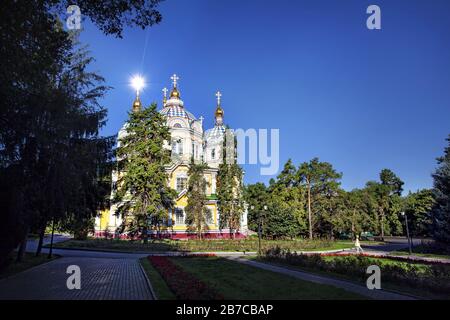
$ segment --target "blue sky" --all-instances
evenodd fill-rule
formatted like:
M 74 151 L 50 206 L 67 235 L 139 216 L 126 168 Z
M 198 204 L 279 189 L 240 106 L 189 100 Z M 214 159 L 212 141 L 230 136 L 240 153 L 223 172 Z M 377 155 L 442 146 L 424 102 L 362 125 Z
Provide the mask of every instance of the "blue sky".
M 125 30 L 123 39 L 105 36 L 87 21 L 83 22 L 82 42 L 89 44 L 96 61 L 92 67 L 105 77 L 108 85 L 114 87 L 103 101 L 109 112 L 109 120 L 103 134 L 115 134 L 127 118 L 134 95 L 128 83 L 133 74 L 141 72 L 149 82 L 141 97 L 145 104 L 161 101 L 161 88 L 170 85 L 170 75 L 177 73 L 180 77 L 180 89 L 186 108 L 197 116 L 204 115 L 205 129 L 212 126 L 216 91 L 221 90 L 226 123 L 235 128 L 280 128 L 280 170 L 289 157 L 297 164 L 317 156 L 321 160 L 331 162 L 338 171 L 343 172 L 342 186 L 347 190 L 364 186 L 366 181 L 377 179 L 382 168 L 390 168 L 405 181 L 405 191 L 432 187 L 431 174 L 436 165 L 435 158 L 443 153 L 450 127 L 450 1 L 413 1 L 313 0 L 309 1 L 219 0 L 166 0 L 160 7 L 163 17 L 162 23 L 147 30 L 135 28 Z M 367 30 L 366 25 L 366 9 L 371 3 L 381 7 L 382 30 Z M 271 176 L 260 176 L 259 165 L 246 165 L 246 183 L 267 182 Z

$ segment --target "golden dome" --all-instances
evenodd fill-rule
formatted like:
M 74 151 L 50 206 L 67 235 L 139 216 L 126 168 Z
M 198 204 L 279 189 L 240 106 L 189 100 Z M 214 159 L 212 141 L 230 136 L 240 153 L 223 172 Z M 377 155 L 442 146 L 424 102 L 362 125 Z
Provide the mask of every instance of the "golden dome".
M 180 98 L 180 94 L 176 87 L 174 87 L 171 92 L 170 96 L 171 98 L 175 98 L 179 99 Z
M 137 96 L 133 103 L 132 110 L 134 112 L 140 111 L 142 107 L 142 106 L 139 96 Z
M 219 106 L 216 108 L 215 115 L 217 117 L 219 116 L 223 117 L 224 113 L 223 109 Z

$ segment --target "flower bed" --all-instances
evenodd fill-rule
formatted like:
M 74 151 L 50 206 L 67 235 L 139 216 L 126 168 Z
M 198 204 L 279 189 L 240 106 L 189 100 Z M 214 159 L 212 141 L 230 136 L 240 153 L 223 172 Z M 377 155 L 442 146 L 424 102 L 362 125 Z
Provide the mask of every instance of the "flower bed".
M 219 300 L 223 299 L 223 296 L 216 292 L 217 291 L 196 278 L 191 274 L 185 271 L 180 267 L 172 262 L 168 257 L 162 256 L 149 256 L 148 258 L 151 264 L 155 267 L 177 298 L 177 299 L 196 300 Z
M 295 253 L 275 247 L 266 251 L 263 258 L 268 261 L 280 262 L 311 269 L 347 275 L 362 281 L 368 278 L 366 272 L 368 266 L 373 265 L 378 265 L 381 270 L 382 278 L 390 282 L 400 284 L 406 284 L 412 287 L 425 289 L 439 293 L 450 293 L 450 266 L 443 264 L 418 264 L 416 260 L 414 264 L 403 260 L 389 262 L 381 260 L 386 258 L 386 257 L 364 254 L 358 255 L 337 253 L 321 254 L 299 254 Z M 401 260 L 395 258 L 387 257 L 390 260 Z M 328 256 L 334 257 L 334 259 L 324 259 Z

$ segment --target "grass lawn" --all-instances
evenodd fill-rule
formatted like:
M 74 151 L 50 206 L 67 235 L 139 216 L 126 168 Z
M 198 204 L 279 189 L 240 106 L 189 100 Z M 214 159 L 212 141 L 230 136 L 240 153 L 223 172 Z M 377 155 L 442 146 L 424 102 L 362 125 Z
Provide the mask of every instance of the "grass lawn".
M 7 277 L 38 265 L 44 263 L 48 262 L 58 257 L 53 255 L 52 259 L 48 259 L 46 254 L 41 254 L 37 256 L 33 253 L 26 253 L 22 262 L 15 262 L 15 255 L 11 257 L 11 263 L 4 268 L 0 270 L 0 279 Z
M 417 288 L 404 284 L 393 283 L 385 280 L 384 281 L 382 276 L 381 281 L 382 290 L 384 289 L 406 294 L 425 299 L 449 299 L 450 297 L 445 294 L 441 294 L 430 291 L 423 288 Z M 295 270 L 303 271 L 320 275 L 349 281 L 364 285 L 365 285 L 365 281 L 356 276 L 334 272 L 329 272 L 321 270 L 279 262 L 266 261 L 257 257 L 251 257 L 249 256 L 244 258 L 284 267 Z M 376 258 L 378 259 L 374 259 L 374 264 L 381 267 L 384 265 L 407 265 L 412 263 L 407 262 L 390 260 L 391 259 Z M 424 271 L 428 266 L 428 265 L 417 263 L 413 263 L 415 266 Z M 326 261 L 336 259 L 339 257 L 327 256 L 322 258 Z
M 317 284 L 288 276 L 242 264 L 222 258 L 216 257 L 196 257 L 192 258 L 172 257 L 171 260 L 180 266 L 186 271 L 213 287 L 227 299 L 266 299 L 270 300 L 285 299 L 293 300 L 302 299 L 365 299 L 365 297 L 337 288 L 330 286 Z
M 138 241 L 90 238 L 86 240 L 69 240 L 55 244 L 54 248 L 72 248 L 89 249 L 93 250 L 97 249 L 109 251 L 127 251 L 131 252 L 136 251 L 181 251 L 196 252 L 231 251 L 248 252 L 252 251 L 254 252 L 258 250 L 258 240 L 253 238 L 242 240 L 189 240 L 185 241 L 181 240 L 150 240 L 147 245 Z M 335 250 L 355 247 L 351 241 L 306 240 L 300 239 L 298 240 L 262 240 L 262 249 L 278 246 L 283 249 L 289 249 L 292 251 L 306 251 Z
M 140 258 L 140 262 L 144 269 L 149 279 L 154 290 L 158 300 L 173 300 L 176 298 L 158 272 L 151 264 L 147 258 Z

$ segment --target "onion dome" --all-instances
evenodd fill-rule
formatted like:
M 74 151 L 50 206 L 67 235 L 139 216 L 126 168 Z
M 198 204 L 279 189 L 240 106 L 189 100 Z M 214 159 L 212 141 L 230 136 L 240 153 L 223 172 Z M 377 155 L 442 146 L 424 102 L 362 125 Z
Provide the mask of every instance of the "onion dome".
M 142 107 L 142 104 L 138 95 L 137 95 L 133 103 L 132 108 L 132 112 L 137 112 L 141 111 Z
M 206 141 L 216 140 L 224 136 L 226 130 L 225 126 L 221 125 L 219 126 L 217 125 L 212 128 L 205 131 L 204 136 Z
M 168 100 L 165 99 L 165 95 L 168 89 L 163 89 L 164 95 L 164 108 L 159 112 L 167 117 L 178 117 L 185 118 L 191 121 L 196 120 L 195 116 L 184 108 L 184 103 L 181 99 L 181 95 L 177 87 L 177 83 L 179 78 L 175 73 L 171 78 L 173 81 L 173 88 L 171 92 Z
M 168 117 L 179 117 L 186 118 L 190 120 L 196 120 L 195 116 L 191 113 L 187 111 L 184 107 L 175 106 L 167 104 L 160 112 L 162 114 Z

